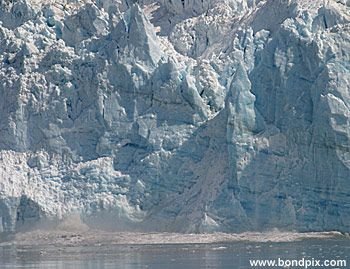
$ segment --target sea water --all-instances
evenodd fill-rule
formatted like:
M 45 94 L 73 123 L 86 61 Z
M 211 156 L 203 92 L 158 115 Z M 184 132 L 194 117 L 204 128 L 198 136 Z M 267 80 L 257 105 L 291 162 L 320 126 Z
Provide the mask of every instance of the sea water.
M 261 243 L 244 241 L 227 243 L 201 244 L 171 244 L 105 245 L 101 244 L 95 245 L 57 247 L 53 246 L 35 246 L 17 247 L 9 245 L 0 247 L 0 269 L 15 268 L 66 269 L 110 269 L 114 268 L 129 269 L 149 268 L 154 269 L 198 269 L 203 268 L 234 269 L 263 268 L 252 266 L 251 262 L 255 260 L 293 260 L 336 261 L 342 260 L 348 263 L 343 267 L 308 267 L 312 268 L 350 268 L 350 241 L 347 237 L 328 239 L 308 239 L 291 242 L 278 243 L 274 242 L 267 242 Z M 304 267 L 293 267 L 284 266 L 272 268 L 306 268 Z

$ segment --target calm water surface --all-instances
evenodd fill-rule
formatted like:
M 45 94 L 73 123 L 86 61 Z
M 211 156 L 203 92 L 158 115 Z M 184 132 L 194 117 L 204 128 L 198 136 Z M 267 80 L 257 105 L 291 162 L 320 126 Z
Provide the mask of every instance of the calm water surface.
M 23 247 L 19 248 L 8 246 L 0 248 L 0 269 L 15 268 L 71 269 L 110 269 L 114 268 L 129 269 L 147 268 L 158 269 L 187 269 L 214 268 L 251 269 L 249 259 L 300 259 L 304 257 L 308 259 L 331 260 L 339 259 L 347 260 L 348 264 L 346 268 L 350 268 L 350 240 L 343 238 L 338 239 L 304 240 L 299 242 L 281 243 L 259 243 L 245 242 L 205 244 L 139 245 L 126 245 L 69 247 L 59 248 L 53 246 L 41 247 Z

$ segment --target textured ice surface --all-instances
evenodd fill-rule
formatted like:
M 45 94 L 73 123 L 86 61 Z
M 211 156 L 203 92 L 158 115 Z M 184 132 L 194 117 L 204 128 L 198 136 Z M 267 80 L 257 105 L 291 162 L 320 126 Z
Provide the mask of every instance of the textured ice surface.
M 197 0 L 172 1 L 168 0 L 128 1 L 124 0 L 74 1 L 21 1 L 0 1 L 0 232 L 15 232 L 46 223 L 55 223 L 71 213 L 78 213 L 87 224 L 93 227 L 191 232 L 264 230 L 274 228 L 305 231 L 350 230 L 350 23 L 350 1 L 225 0 L 221 1 Z

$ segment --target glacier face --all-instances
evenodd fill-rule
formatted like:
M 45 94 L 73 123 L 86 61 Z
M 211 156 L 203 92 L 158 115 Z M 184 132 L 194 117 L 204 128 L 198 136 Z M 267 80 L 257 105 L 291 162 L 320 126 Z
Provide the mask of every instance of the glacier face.
M 350 74 L 350 1 L 242 0 L 184 0 L 180 1 L 160 0 L 129 1 L 123 0 L 101 0 L 93 2 L 21 0 L 15 3 L 4 1 L 0 2 L 0 183 L 0 232 L 15 232 L 48 221 L 58 221 L 77 211 L 91 227 L 191 232 L 267 230 L 273 228 L 304 231 L 333 230 L 350 231 Z

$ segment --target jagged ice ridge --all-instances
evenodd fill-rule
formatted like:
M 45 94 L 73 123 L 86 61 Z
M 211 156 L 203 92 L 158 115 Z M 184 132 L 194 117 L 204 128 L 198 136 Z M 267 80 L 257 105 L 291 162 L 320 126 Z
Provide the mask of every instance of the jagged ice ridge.
M 78 213 L 91 227 L 191 232 L 267 230 L 272 228 L 303 231 L 350 230 L 350 1 L 242 0 L 149 0 L 141 1 L 121 0 L 77 1 L 1 0 L 0 8 L 0 232 L 15 232 L 48 221 L 58 221 L 73 213 Z

